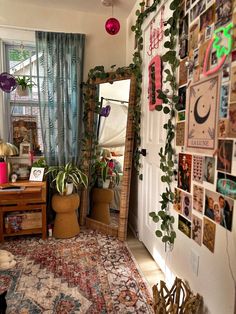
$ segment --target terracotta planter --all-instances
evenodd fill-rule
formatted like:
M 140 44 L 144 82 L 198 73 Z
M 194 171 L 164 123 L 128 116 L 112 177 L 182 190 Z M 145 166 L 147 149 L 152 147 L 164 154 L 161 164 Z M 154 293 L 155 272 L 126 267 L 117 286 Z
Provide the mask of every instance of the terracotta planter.
M 78 219 L 76 214 L 76 210 L 78 209 L 80 202 L 80 198 L 78 194 L 74 194 L 62 196 L 58 194 L 54 194 L 52 200 L 52 207 L 55 212 L 56 212 L 56 216 L 54 224 L 53 236 L 56 238 L 70 238 L 75 236 L 80 233 L 80 228 L 78 223 Z

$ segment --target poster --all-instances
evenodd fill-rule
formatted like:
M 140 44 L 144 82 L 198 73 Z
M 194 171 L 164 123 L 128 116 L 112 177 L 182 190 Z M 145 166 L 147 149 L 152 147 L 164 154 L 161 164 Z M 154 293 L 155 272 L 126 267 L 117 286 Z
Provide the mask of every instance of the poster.
M 217 112 L 219 97 L 219 77 L 220 76 L 216 75 L 200 81 L 190 86 L 189 91 L 189 106 L 187 116 L 187 120 L 188 124 L 186 134 L 186 148 L 191 151 L 192 151 L 214 155 L 213 154 L 216 148 L 217 120 L 216 112 Z

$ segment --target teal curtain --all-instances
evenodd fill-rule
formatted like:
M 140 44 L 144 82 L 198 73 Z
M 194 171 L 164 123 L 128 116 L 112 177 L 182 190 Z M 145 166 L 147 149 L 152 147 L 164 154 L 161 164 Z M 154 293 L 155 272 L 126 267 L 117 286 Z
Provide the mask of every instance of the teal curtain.
M 63 165 L 69 161 L 79 162 L 81 151 L 81 142 L 83 130 L 83 117 L 82 94 L 81 85 L 83 77 L 83 69 L 84 49 L 85 35 L 81 34 L 73 34 L 46 32 L 37 31 L 36 36 L 37 72 L 38 78 L 39 102 L 44 150 L 44 154 L 48 165 Z

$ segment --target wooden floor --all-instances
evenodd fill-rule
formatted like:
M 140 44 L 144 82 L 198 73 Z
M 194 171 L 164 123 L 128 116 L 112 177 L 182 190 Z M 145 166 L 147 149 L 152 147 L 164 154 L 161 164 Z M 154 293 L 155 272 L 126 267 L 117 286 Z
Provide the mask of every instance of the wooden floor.
M 159 283 L 160 280 L 165 280 L 164 275 L 163 273 L 150 254 L 142 242 L 141 242 L 136 238 L 135 238 L 131 232 L 128 232 L 127 242 L 128 246 L 134 257 L 141 271 L 150 287 L 152 288 L 153 285 Z

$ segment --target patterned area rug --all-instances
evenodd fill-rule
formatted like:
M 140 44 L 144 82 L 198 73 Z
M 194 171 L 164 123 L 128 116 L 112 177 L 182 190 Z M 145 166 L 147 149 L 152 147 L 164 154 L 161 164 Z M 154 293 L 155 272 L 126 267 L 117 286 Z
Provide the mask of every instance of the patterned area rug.
M 152 300 L 147 287 L 140 274 L 130 253 L 125 244 L 110 236 L 106 236 L 91 230 L 82 230 L 79 236 L 71 239 L 61 240 L 52 239 L 45 241 L 38 238 L 19 238 L 5 242 L 1 247 L 15 255 L 17 262 L 16 267 L 10 270 L 0 272 L 0 293 L 7 288 L 8 314 L 24 314 L 55 313 L 59 314 L 84 313 L 153 313 L 151 305 Z

